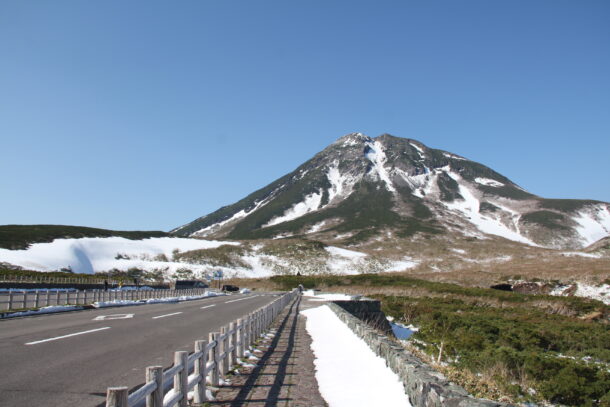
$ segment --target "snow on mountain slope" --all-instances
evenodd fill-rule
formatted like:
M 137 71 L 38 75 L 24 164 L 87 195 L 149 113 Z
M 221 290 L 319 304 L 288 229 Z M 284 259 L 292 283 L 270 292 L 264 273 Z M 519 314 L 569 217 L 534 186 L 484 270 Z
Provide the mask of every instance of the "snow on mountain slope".
M 480 212 L 480 201 L 469 188 L 465 186 L 462 179 L 459 174 L 448 171 L 447 174 L 459 184 L 459 192 L 463 199 L 454 201 L 450 203 L 444 203 L 449 209 L 461 212 L 472 223 L 481 231 L 485 233 L 500 236 L 515 241 L 535 246 L 535 243 L 521 235 L 517 227 L 513 230 L 497 219 L 489 216 L 482 215 Z
M 385 183 L 386 188 L 391 192 L 395 193 L 396 190 L 391 181 L 388 171 L 385 166 L 387 159 L 383 147 L 381 143 L 377 141 L 373 142 L 366 142 L 367 149 L 365 150 L 365 154 L 366 158 L 370 160 L 373 165 L 373 169 L 372 173 Z
M 57 239 L 50 243 L 40 243 L 32 244 L 27 250 L 14 250 L 0 249 L 0 262 L 5 262 L 31 270 L 46 271 L 52 271 L 70 267 L 74 273 L 91 273 L 106 271 L 116 268 L 120 270 L 127 270 L 132 267 L 141 267 L 147 269 L 170 265 L 175 269 L 183 264 L 168 264 L 167 259 L 171 259 L 174 250 L 185 251 L 200 249 L 214 248 L 226 244 L 239 244 L 234 242 L 210 241 L 194 239 L 176 238 L 153 238 L 141 240 L 130 240 L 119 237 L 102 238 Z
M 400 234 L 459 232 L 465 237 L 476 236 L 500 237 L 524 244 L 563 249 L 578 249 L 610 234 L 610 203 L 582 200 L 549 200 L 531 194 L 504 176 L 483 165 L 455 154 L 430 148 L 418 141 L 385 134 L 374 139 L 357 132 L 341 138 L 290 173 L 236 203 L 198 219 L 173 231 L 178 236 L 207 236 L 215 238 L 253 239 L 324 234 L 347 236 L 354 243 L 365 238 L 375 239 L 374 235 L 388 229 Z
M 583 242 L 583 246 L 588 246 L 609 235 L 610 235 L 610 211 L 608 207 L 609 206 L 599 205 L 585 210 L 581 210 L 573 218 L 574 221 L 578 223 L 577 230 L 581 237 Z
M 296 204 L 285 212 L 280 216 L 274 218 L 264 225 L 262 227 L 267 227 L 275 225 L 292 220 L 296 219 L 306 214 L 316 210 L 320 207 L 321 202 L 323 194 L 322 189 L 317 193 L 313 193 L 305 197 L 303 201 Z

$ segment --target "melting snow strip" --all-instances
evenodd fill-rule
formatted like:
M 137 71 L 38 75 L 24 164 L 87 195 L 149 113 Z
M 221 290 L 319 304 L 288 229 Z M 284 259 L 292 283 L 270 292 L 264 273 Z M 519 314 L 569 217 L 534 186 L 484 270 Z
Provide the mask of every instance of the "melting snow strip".
M 359 338 L 326 306 L 322 306 L 300 312 L 307 317 L 306 329 L 312 338 L 312 343 L 311 347 L 315 356 L 316 378 L 318 382 L 320 392 L 330 407 L 357 406 L 373 406 L 378 405 L 411 407 L 410 403 L 399 378 L 386 365 L 385 360 L 375 355 L 365 342 Z

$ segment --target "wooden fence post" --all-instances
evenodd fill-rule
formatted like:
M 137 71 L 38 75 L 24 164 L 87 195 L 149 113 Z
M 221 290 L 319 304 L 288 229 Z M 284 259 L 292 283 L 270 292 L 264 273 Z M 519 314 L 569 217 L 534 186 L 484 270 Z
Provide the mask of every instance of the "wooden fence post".
M 163 366 L 150 366 L 146 368 L 146 383 L 153 381 L 155 381 L 157 387 L 155 391 L 146 397 L 146 407 L 163 407 L 163 397 L 164 393 L 163 384 Z
M 178 404 L 181 407 L 187 407 L 188 401 L 188 351 L 177 351 L 174 355 L 174 366 L 178 365 L 182 365 L 182 369 L 174 376 L 174 393 L 180 393 L 181 397 Z
M 207 357 L 206 352 L 207 342 L 203 340 L 197 340 L 195 343 L 195 353 L 202 352 L 202 356 L 195 361 L 194 368 L 194 374 L 198 377 L 199 383 L 195 385 L 194 392 L 194 403 L 202 403 L 206 401 L 206 363 Z
M 107 389 L 106 407 L 128 407 L 128 387 L 111 387 Z

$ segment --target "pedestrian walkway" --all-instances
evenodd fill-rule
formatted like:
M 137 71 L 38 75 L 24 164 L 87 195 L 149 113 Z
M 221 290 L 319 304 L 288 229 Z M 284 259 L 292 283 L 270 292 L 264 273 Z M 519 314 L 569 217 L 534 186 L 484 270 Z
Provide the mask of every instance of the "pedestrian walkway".
M 305 328 L 305 316 L 298 314 L 302 309 L 320 305 L 320 303 L 310 302 L 298 297 L 275 321 L 266 337 L 255 346 L 254 355 L 260 359 L 248 361 L 257 365 L 248 367 L 242 366 L 237 374 L 227 377 L 227 383 L 219 389 L 215 396 L 216 401 L 208 402 L 210 406 L 251 407 L 270 407 L 275 406 L 298 407 L 320 407 L 327 406 L 318 389 L 313 362 L 314 358 L 311 348 L 311 340 Z

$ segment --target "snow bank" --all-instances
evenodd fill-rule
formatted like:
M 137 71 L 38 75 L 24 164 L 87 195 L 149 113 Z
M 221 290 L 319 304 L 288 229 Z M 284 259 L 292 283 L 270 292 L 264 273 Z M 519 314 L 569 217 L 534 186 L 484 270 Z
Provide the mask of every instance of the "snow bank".
M 318 382 L 320 392 L 330 407 L 381 406 L 411 406 L 403 388 L 402 381 L 386 365 L 385 360 L 375 355 L 370 349 L 365 342 L 358 338 L 326 305 L 300 312 L 307 317 L 306 328 L 312 339 L 311 347 L 315 356 L 316 378 Z
M 239 245 L 235 242 L 211 241 L 195 239 L 179 238 L 152 238 L 140 240 L 131 240 L 119 237 L 101 238 L 57 239 L 49 243 L 35 243 L 25 250 L 16 250 L 0 249 L 0 261 L 5 262 L 28 269 L 42 271 L 53 271 L 69 266 L 73 272 L 92 274 L 96 272 L 108 271 L 114 268 L 126 270 L 132 267 L 150 268 L 159 267 L 167 267 L 170 263 L 162 261 L 155 261 L 154 257 L 162 255 L 170 259 L 174 250 L 183 251 L 212 248 L 226 244 Z M 183 263 L 174 263 L 174 268 L 185 267 Z
M 345 300 L 347 301 L 352 300 L 352 296 L 346 294 L 338 293 L 324 293 L 316 294 L 314 290 L 307 290 L 303 292 L 303 296 L 308 297 L 314 297 L 322 301 L 336 301 Z
M 223 293 L 218 293 L 209 291 L 204 294 L 192 296 L 184 296 L 160 298 L 145 299 L 139 300 L 116 300 L 108 301 L 96 302 L 92 304 L 95 308 L 101 308 L 114 307 L 129 306 L 149 304 L 166 303 L 175 303 L 183 301 L 187 301 L 201 299 L 209 297 L 222 296 L 227 295 Z

